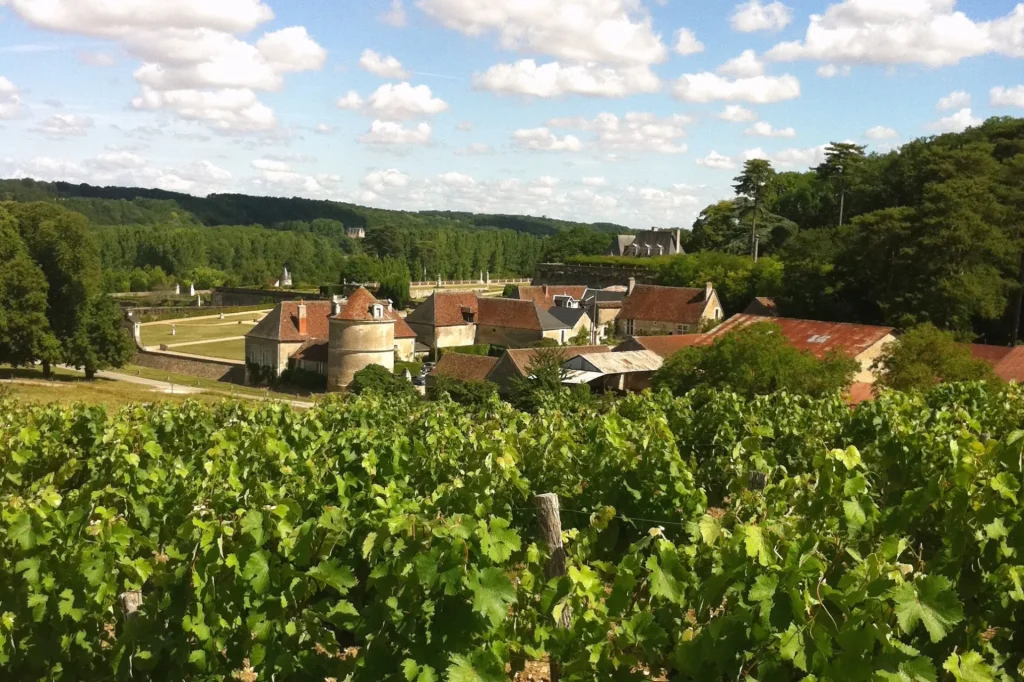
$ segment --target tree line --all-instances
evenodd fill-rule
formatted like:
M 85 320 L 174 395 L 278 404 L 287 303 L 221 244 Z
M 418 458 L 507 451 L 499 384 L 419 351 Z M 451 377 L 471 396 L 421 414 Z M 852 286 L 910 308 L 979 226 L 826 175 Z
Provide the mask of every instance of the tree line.
M 100 259 L 95 242 L 89 234 L 87 221 L 81 215 L 52 204 L 38 203 L 0 203 L 0 363 L 17 367 L 40 363 L 48 377 L 54 364 L 66 364 L 84 370 L 89 379 L 100 369 L 125 365 L 134 355 L 134 342 L 123 324 L 124 319 L 120 307 L 102 293 Z

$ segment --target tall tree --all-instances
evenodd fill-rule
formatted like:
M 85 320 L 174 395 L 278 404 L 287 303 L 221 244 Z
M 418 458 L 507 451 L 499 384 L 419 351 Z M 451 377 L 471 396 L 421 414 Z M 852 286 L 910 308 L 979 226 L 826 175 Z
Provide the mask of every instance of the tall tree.
M 0 208 L 0 364 L 9 364 L 15 367 L 29 365 L 41 360 L 59 361 L 59 346 L 51 332 L 46 314 L 48 286 L 43 272 L 29 256 L 26 247 L 14 227 L 14 221 L 4 209 Z
M 772 184 L 776 174 L 769 161 L 762 159 L 751 159 L 746 162 L 742 173 L 734 179 L 734 188 L 738 196 L 744 197 L 752 203 L 751 253 L 754 261 L 758 259 L 757 241 L 758 243 L 757 227 L 758 215 L 772 191 Z
M 887 387 L 903 391 L 927 389 L 942 381 L 951 382 L 985 380 L 996 380 L 991 366 L 983 360 L 973 358 L 968 347 L 957 342 L 954 334 L 942 331 L 927 322 L 910 330 L 893 343 L 887 346 L 875 364 L 880 383 Z
M 817 167 L 817 172 L 821 177 L 832 180 L 838 184 L 840 200 L 839 211 L 839 226 L 842 227 L 844 219 L 845 197 L 847 189 L 848 177 L 855 173 L 860 164 L 865 158 L 865 146 L 842 142 L 842 143 L 833 142 L 825 149 L 825 161 Z
M 65 342 L 65 363 L 83 370 L 87 379 L 93 379 L 99 370 L 122 367 L 131 361 L 135 353 L 135 347 L 131 334 L 124 325 L 124 315 L 119 305 L 111 299 L 104 296 L 97 296 L 87 302 L 80 317 L 81 323 L 72 337 Z

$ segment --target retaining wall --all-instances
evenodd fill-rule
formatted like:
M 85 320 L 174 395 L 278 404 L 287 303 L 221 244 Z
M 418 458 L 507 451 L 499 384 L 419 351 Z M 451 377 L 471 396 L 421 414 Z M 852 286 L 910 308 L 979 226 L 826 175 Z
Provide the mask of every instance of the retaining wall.
M 630 277 L 634 277 L 637 283 L 646 284 L 656 284 L 657 272 L 652 269 L 640 267 L 592 264 L 538 264 L 533 285 L 584 285 L 594 288 L 603 288 L 611 286 L 626 286 Z
M 246 373 L 244 364 L 212 358 L 186 357 L 176 353 L 138 350 L 136 355 L 134 364 L 144 367 L 206 379 L 241 385 L 245 385 Z

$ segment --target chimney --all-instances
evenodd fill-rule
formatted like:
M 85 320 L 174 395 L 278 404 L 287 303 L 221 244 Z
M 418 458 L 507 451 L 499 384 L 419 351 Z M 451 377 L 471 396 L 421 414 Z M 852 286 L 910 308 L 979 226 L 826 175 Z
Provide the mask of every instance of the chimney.
M 544 296 L 547 297 L 549 289 L 548 290 L 548 285 L 543 285 L 542 289 L 543 291 Z
M 714 291 L 713 282 L 706 282 L 705 299 L 706 301 L 710 301 Z
M 342 306 L 341 305 L 341 301 L 336 297 L 332 299 L 332 316 L 337 316 L 340 314 Z
M 387 301 L 387 310 L 389 313 L 393 312 L 393 302 L 390 298 Z
M 677 228 L 675 231 L 675 238 L 676 254 L 682 254 L 683 252 L 681 241 L 681 229 Z
M 632 294 L 634 289 L 636 285 L 636 281 L 635 277 L 630 277 L 628 281 L 627 290 L 627 296 Z
M 304 303 L 300 303 L 297 307 L 298 327 L 298 333 L 301 335 L 308 335 L 307 309 Z

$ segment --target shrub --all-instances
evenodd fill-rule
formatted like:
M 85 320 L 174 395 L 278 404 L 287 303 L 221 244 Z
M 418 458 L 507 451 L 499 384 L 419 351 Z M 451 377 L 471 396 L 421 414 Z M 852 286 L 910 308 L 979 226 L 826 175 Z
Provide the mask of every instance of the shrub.
M 352 383 L 349 387 L 349 391 L 356 394 L 371 393 L 386 396 L 415 395 L 415 388 L 402 377 L 397 376 L 382 366 L 373 364 L 355 373 Z

